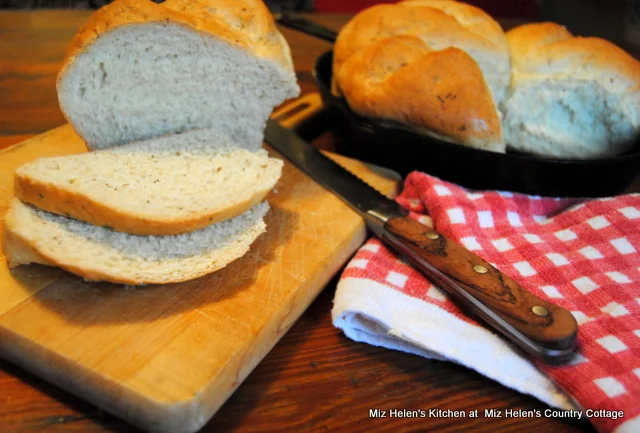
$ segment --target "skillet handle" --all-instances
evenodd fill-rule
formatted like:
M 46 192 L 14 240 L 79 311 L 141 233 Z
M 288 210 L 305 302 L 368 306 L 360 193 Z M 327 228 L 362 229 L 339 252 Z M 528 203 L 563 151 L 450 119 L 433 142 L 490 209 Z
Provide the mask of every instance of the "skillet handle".
M 334 31 L 320 25 L 310 20 L 300 17 L 284 13 L 275 13 L 274 17 L 277 23 L 281 25 L 324 40 L 333 43 L 336 41 L 337 36 L 337 32 Z
M 447 292 L 452 298 L 475 313 L 495 329 L 524 350 L 548 363 L 557 364 L 566 362 L 573 358 L 578 327 L 575 319 L 568 310 L 544 300 L 527 291 L 517 283 L 484 260 L 424 225 L 406 216 L 390 218 L 384 225 L 383 240 L 403 255 L 419 270 Z
M 272 113 L 271 118 L 277 121 L 284 126 L 294 130 L 304 122 L 315 116 L 325 108 L 322 100 L 320 96 L 316 91 L 302 96 L 299 98 L 278 108 Z

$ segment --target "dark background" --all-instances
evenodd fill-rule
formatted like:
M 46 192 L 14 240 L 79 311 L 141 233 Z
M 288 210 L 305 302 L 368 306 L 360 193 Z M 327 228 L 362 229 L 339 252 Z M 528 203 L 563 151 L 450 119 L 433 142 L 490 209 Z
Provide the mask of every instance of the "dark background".
M 43 8 L 98 8 L 111 2 L 111 0 L 0 0 L 0 8 L 7 9 L 20 9 Z M 267 0 L 266 2 L 270 9 L 277 11 L 281 11 L 285 10 L 292 11 L 311 11 L 313 8 L 313 0 Z M 160 4 L 163 0 L 152 0 Z
M 587 36 L 595 36 L 607 39 L 621 46 L 635 55 L 640 52 L 640 0 L 463 0 L 467 3 L 478 6 L 497 19 L 512 18 L 530 21 L 553 21 L 566 26 L 574 35 Z M 331 12 L 354 13 L 376 3 L 393 3 L 398 0 L 264 0 L 273 12 Z M 0 0 L 0 9 L 76 8 L 96 9 L 109 3 L 113 0 Z M 164 0 L 152 0 L 160 4 Z

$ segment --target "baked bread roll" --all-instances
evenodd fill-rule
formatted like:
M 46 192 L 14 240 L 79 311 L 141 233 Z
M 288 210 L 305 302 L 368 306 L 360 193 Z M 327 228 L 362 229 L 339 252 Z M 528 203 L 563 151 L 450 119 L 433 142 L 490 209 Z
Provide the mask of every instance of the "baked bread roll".
M 104 148 L 196 128 L 211 128 L 239 143 L 260 147 L 266 120 L 275 106 L 299 93 L 288 45 L 277 29 L 268 8 L 259 0 L 170 0 L 158 5 L 149 0 L 117 0 L 95 12 L 74 38 L 58 77 L 57 89 L 61 108 L 65 116 L 90 149 Z
M 418 37 L 406 35 L 399 35 L 382 40 L 359 51 L 344 63 L 338 76 L 351 109 L 363 115 L 383 119 L 389 119 L 413 126 L 424 133 L 444 140 L 456 142 L 491 151 L 504 151 L 504 144 L 502 140 L 500 120 L 480 68 L 467 54 L 456 48 L 448 48 L 441 51 L 433 51 Z
M 334 93 L 343 95 L 351 108 L 363 116 L 394 120 L 411 126 L 426 134 L 467 145 L 493 151 L 504 152 L 500 118 L 497 108 L 505 96 L 510 78 L 510 67 L 508 47 L 504 33 L 498 24 L 480 9 L 463 3 L 439 0 L 413 0 L 391 5 L 379 5 L 366 9 L 354 17 L 339 33 L 334 50 Z
M 512 81 L 508 98 L 503 106 L 504 119 L 503 124 L 507 143 L 510 147 L 524 152 L 561 158 L 586 159 L 620 154 L 630 149 L 637 138 L 640 124 L 640 63 L 620 48 L 607 41 L 592 37 L 574 37 L 563 27 L 554 23 L 537 23 L 525 25 L 512 29 L 507 34 L 512 60 Z

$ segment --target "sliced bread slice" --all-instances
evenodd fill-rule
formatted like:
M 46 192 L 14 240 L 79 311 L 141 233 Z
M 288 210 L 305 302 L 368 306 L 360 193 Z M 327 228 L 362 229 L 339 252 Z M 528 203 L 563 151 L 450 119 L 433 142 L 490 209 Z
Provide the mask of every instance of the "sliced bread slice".
M 20 199 L 41 209 L 126 233 L 140 235 L 170 235 L 189 232 L 238 215 L 261 202 L 278 181 L 283 165 L 281 160 L 269 157 L 266 149 L 252 151 L 208 130 L 193 130 L 180 134 L 167 136 L 108 149 L 76 155 L 38 159 L 19 168 L 15 176 L 15 193 Z
M 261 0 L 170 0 L 158 5 L 149 0 L 117 0 L 94 13 L 73 40 L 58 77 L 57 87 L 60 106 L 65 116 L 90 149 L 104 148 L 197 128 L 212 128 L 238 142 L 246 143 L 256 149 L 260 147 L 265 123 L 273 108 L 286 99 L 297 96 L 299 91 L 288 45 L 278 30 L 268 9 Z
M 244 255 L 249 250 L 250 246 L 265 230 L 264 216 L 269 208 L 265 201 L 239 216 L 190 233 L 171 236 L 139 236 L 122 233 L 43 211 L 14 198 L 10 203 L 5 220 L 4 253 L 10 267 L 32 263 L 56 266 L 89 280 L 137 285 L 179 282 L 193 279 L 220 269 Z

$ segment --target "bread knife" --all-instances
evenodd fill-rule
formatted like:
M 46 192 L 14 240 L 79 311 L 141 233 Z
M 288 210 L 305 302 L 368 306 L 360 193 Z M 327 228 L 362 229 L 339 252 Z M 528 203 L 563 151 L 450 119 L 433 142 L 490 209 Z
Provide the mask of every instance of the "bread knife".
M 265 139 L 270 145 L 298 168 L 342 200 L 362 216 L 368 229 L 388 246 L 403 257 L 430 280 L 448 293 L 453 300 L 466 311 L 472 313 L 525 352 L 547 363 L 558 364 L 570 361 L 575 352 L 578 325 L 576 320 L 568 310 L 538 297 L 526 290 L 506 275 L 479 257 L 432 229 L 409 217 L 407 212 L 393 200 L 388 198 L 343 168 L 291 131 L 270 118 L 265 129 Z

